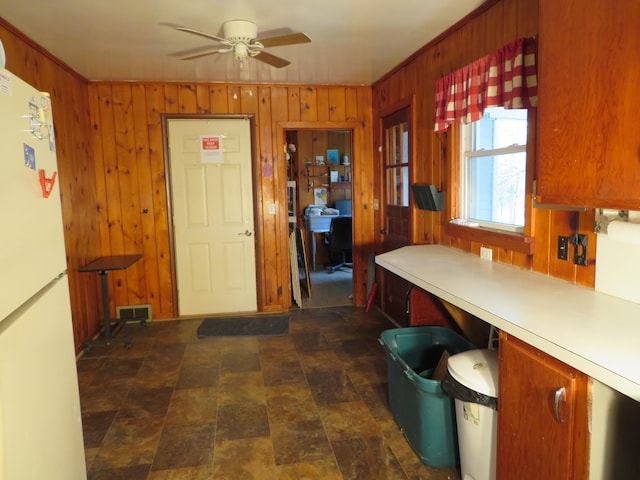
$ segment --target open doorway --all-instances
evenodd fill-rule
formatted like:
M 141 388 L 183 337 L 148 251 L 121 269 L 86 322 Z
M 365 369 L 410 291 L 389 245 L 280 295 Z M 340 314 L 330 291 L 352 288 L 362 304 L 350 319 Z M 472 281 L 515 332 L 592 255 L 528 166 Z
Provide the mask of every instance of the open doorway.
M 352 187 L 353 135 L 350 129 L 293 129 L 285 130 L 287 165 L 289 212 L 290 229 L 299 228 L 302 232 L 307 260 L 307 278 L 309 282 L 301 291 L 301 308 L 349 305 L 353 303 L 352 244 Z

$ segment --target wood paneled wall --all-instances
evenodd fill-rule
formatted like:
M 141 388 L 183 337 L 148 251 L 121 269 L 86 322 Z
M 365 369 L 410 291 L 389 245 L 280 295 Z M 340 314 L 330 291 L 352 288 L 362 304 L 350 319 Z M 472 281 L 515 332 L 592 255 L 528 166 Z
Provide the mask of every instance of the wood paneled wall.
M 412 181 L 433 183 L 447 191 L 447 136 L 433 134 L 434 89 L 437 78 L 484 55 L 518 37 L 537 33 L 537 0 L 495 0 L 455 26 L 376 82 L 372 87 L 181 83 L 90 83 L 0 18 L 0 33 L 7 55 L 7 68 L 41 90 L 51 92 L 57 135 L 57 151 L 76 347 L 99 331 L 101 319 L 101 295 L 95 274 L 78 274 L 77 268 L 101 255 L 142 252 L 145 259 L 129 270 L 111 275 L 112 305 L 151 304 L 155 318 L 171 318 L 175 311 L 170 260 L 170 244 L 161 119 L 162 113 L 203 114 L 249 113 L 255 115 L 259 163 L 274 162 L 274 174 L 267 177 L 260 174 L 256 194 L 259 267 L 259 304 L 262 311 L 286 310 L 291 302 L 289 286 L 285 162 L 283 148 L 285 129 L 310 128 L 354 128 L 353 175 L 354 243 L 360 267 L 354 271 L 354 300 L 357 305 L 364 305 L 367 258 L 379 243 L 380 216 L 374 215 L 373 199 L 381 199 L 380 158 L 376 146 L 381 144 L 379 118 L 409 104 L 415 119 L 416 160 Z M 534 256 L 530 256 L 492 246 L 498 260 L 588 286 L 594 286 L 594 247 L 590 248 L 588 268 L 555 259 L 557 236 L 587 232 L 591 246 L 595 245 L 592 210 L 584 213 L 533 209 Z M 438 243 L 477 253 L 482 243 L 447 235 L 442 226 L 447 220 L 442 213 L 414 210 L 412 219 L 415 243 Z M 268 215 L 267 204 L 276 203 L 276 215 Z
M 412 105 L 415 127 L 414 135 L 416 160 L 411 179 L 412 183 L 432 183 L 442 190 L 449 191 L 447 174 L 452 155 L 448 150 L 447 134 L 433 134 L 435 83 L 439 78 L 493 51 L 516 38 L 537 34 L 538 16 L 538 0 L 497 0 L 490 1 L 415 54 L 373 85 L 373 103 L 375 123 L 374 144 L 381 145 L 380 118 L 403 106 Z M 528 255 L 482 242 L 448 235 L 443 226 L 449 219 L 446 212 L 430 212 L 414 209 L 412 221 L 415 243 L 438 243 L 478 254 L 481 246 L 491 247 L 498 261 L 533 270 L 579 284 L 592 287 L 594 283 L 595 236 L 593 232 L 594 210 L 581 213 L 535 208 L 532 211 L 532 234 L 535 238 L 534 255 Z M 569 261 L 557 260 L 557 235 L 567 236 L 574 233 L 585 233 L 589 235 L 589 267 L 578 267 Z M 380 198 L 381 185 L 376 185 L 376 197 Z M 380 160 L 378 156 L 376 169 L 380 169 Z M 535 144 L 531 156 L 535 158 Z
M 100 283 L 95 274 L 78 273 L 78 267 L 102 255 L 141 252 L 145 258 L 126 271 L 110 273 L 111 310 L 114 314 L 116 305 L 151 304 L 154 318 L 173 318 L 175 310 L 170 260 L 170 245 L 161 117 L 163 113 L 198 114 L 223 114 L 246 113 L 255 115 L 257 140 L 257 170 L 266 161 L 275 165 L 272 176 L 257 174 L 256 207 L 259 267 L 259 308 L 262 312 L 287 310 L 291 304 L 286 197 L 286 168 L 283 149 L 285 128 L 353 129 L 354 133 L 354 182 L 355 233 L 354 246 L 359 252 L 359 268 L 354 271 L 354 303 L 362 306 L 366 299 L 367 257 L 373 250 L 373 184 L 371 120 L 371 87 L 296 85 L 169 83 L 90 83 L 0 17 L 0 37 L 7 53 L 7 68 L 37 88 L 51 93 L 56 130 L 59 174 L 76 349 L 100 330 L 102 319 Z M 268 203 L 277 204 L 276 215 L 268 215 Z
M 360 231 L 361 266 L 354 274 L 356 304 L 363 305 L 365 298 L 367 245 L 372 246 L 373 230 L 372 190 L 373 174 L 371 159 L 371 89 L 366 87 L 320 86 L 286 86 L 254 84 L 151 83 L 124 83 L 99 82 L 88 85 L 94 150 L 99 230 L 103 254 L 143 253 L 145 260 L 114 276 L 112 291 L 115 305 L 151 303 L 154 318 L 172 318 L 176 313 L 171 270 L 169 219 L 167 215 L 167 195 L 163 151 L 162 114 L 254 114 L 257 150 L 256 169 L 256 224 L 258 267 L 258 303 L 260 311 L 280 311 L 288 309 L 291 303 L 288 245 L 288 220 L 286 200 L 286 161 L 284 152 L 285 128 L 342 128 L 346 122 L 356 125 L 355 163 L 362 159 L 354 176 L 358 193 L 354 199 L 361 213 L 357 217 L 355 228 Z M 273 175 L 264 175 L 261 165 L 273 161 Z M 276 215 L 269 215 L 267 206 L 272 203 L 277 204 Z
M 76 347 L 96 332 L 99 327 L 101 313 L 100 306 L 101 298 L 98 279 L 95 274 L 79 273 L 78 268 L 101 255 L 99 231 L 99 217 L 96 205 L 95 173 L 91 143 L 87 81 L 13 27 L 0 18 L 0 36 L 5 48 L 7 60 L 6 68 L 36 88 L 51 93 L 53 117 L 56 130 L 56 145 L 58 161 L 58 184 L 61 191 L 68 276 L 70 285 L 74 335 Z

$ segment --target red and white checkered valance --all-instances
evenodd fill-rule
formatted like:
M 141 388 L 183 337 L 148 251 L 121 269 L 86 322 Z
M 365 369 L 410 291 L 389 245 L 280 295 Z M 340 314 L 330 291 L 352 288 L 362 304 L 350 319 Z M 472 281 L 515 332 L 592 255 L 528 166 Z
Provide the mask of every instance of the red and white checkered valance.
M 528 108 L 537 106 L 537 87 L 536 42 L 535 38 L 521 38 L 476 61 L 438 80 L 436 84 L 435 113 L 435 132 L 443 132 L 453 121 L 460 120 L 468 123 L 481 119 L 485 108 L 501 106 L 508 108 Z

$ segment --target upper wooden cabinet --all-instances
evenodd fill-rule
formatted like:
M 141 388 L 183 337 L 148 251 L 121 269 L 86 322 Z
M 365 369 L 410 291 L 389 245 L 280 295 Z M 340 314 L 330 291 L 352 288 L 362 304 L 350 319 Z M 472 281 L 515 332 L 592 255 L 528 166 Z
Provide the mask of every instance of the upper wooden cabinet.
M 540 0 L 538 49 L 539 96 L 537 184 L 537 203 L 640 209 L 640 60 L 640 1 L 626 0 L 613 4 L 608 0 Z

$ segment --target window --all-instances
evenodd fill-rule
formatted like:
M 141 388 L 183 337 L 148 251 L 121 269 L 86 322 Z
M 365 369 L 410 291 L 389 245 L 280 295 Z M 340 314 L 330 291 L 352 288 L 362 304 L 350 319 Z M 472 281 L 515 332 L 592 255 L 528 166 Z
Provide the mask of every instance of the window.
M 457 223 L 480 226 L 498 230 L 522 233 L 525 223 L 526 148 L 527 140 L 527 109 L 505 109 L 500 107 L 486 109 L 481 120 L 461 126 L 460 203 L 460 219 Z
M 387 180 L 386 181 L 386 201 L 387 205 L 403 206 L 406 207 L 409 205 L 409 142 L 408 121 L 393 125 L 385 129 L 385 141 L 386 153 L 385 167 Z

